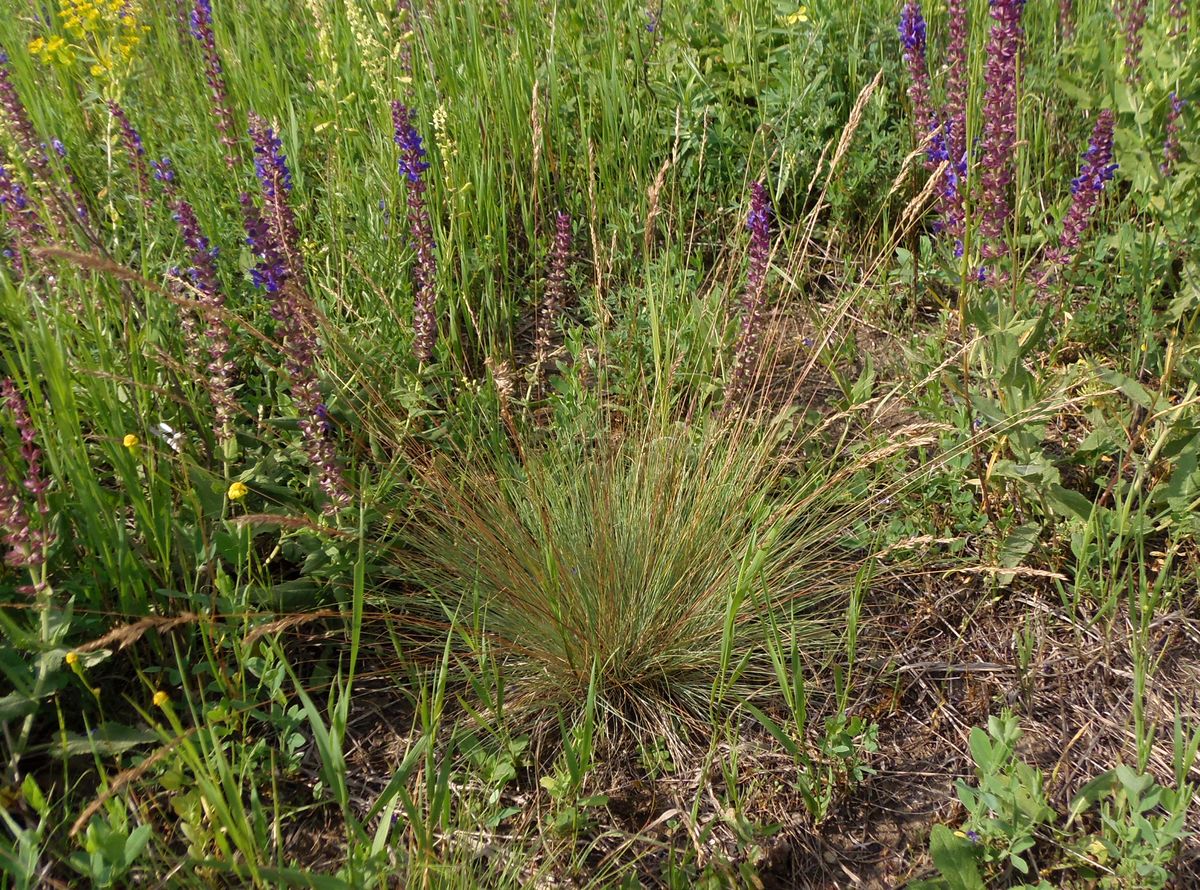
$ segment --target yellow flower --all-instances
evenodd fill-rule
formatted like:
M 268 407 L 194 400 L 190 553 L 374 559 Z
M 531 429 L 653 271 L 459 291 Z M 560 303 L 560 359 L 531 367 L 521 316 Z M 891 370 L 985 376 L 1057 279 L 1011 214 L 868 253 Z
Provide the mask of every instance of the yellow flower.
M 68 666 L 74 667 L 78 664 L 79 658 L 78 654 L 74 651 L 66 653 L 65 660 Z
M 249 489 L 241 481 L 234 481 L 229 487 L 227 495 L 230 500 L 238 500 L 244 497 L 249 493 Z
M 786 17 L 784 21 L 788 25 L 794 25 L 809 22 L 807 6 L 801 5 L 791 14 Z
M 155 692 L 153 699 L 153 705 L 164 709 L 170 700 L 168 693 L 160 690 Z
M 45 47 L 46 41 L 40 37 L 30 41 L 28 45 L 28 50 L 31 54 L 40 55 Z
M 124 435 L 123 442 L 123 446 L 132 451 L 134 449 L 140 444 L 140 440 L 136 434 L 131 433 Z

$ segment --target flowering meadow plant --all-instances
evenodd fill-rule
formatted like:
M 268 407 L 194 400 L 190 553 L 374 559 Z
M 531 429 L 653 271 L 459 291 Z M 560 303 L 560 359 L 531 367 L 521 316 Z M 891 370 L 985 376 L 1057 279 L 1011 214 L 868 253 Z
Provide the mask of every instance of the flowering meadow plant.
M 889 0 L 593 4 L 406 0 L 0 0 L 0 886 L 658 887 L 865 886 L 1191 887 L 1200 706 L 1181 691 L 1200 670 L 1194 598 L 1200 528 L 1200 194 L 1196 122 L 1198 6 L 1185 0 Z M 1032 741 L 1062 749 L 1047 778 Z M 897 818 L 918 833 L 895 845 Z

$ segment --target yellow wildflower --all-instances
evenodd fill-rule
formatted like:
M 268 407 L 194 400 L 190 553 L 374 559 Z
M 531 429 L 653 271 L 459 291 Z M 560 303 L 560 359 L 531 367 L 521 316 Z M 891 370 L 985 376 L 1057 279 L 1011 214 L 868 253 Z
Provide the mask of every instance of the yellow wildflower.
M 123 446 L 131 451 L 137 447 L 140 443 L 139 437 L 135 434 L 129 433 L 123 437 Z
M 153 704 L 160 708 L 165 708 L 170 700 L 169 695 L 164 691 L 160 690 L 155 692 L 153 699 Z
M 249 493 L 249 489 L 241 481 L 234 481 L 229 487 L 227 494 L 230 500 L 238 500 L 244 497 Z
M 79 658 L 78 654 L 73 651 L 66 653 L 65 660 L 68 666 L 74 667 L 78 664 Z
M 28 45 L 28 50 L 31 54 L 38 55 L 42 54 L 46 44 L 44 38 L 39 37 L 30 41 Z
M 784 21 L 788 26 L 809 22 L 807 6 L 801 5 L 792 13 L 785 17 Z

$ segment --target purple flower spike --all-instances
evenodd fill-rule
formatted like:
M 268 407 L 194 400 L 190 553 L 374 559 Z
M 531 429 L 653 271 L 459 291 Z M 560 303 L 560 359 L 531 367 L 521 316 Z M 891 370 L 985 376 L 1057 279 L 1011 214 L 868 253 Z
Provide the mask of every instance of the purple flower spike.
M 751 187 L 751 203 L 746 224 L 750 234 L 749 257 L 745 287 L 741 300 L 741 325 L 735 351 L 735 362 L 729 386 L 726 393 L 725 410 L 729 411 L 744 400 L 758 362 L 763 315 L 765 286 L 771 247 L 771 206 L 769 196 L 764 185 L 756 180 Z
M 987 49 L 988 55 L 985 71 L 984 121 L 982 151 L 982 179 L 981 220 L 982 252 L 984 259 L 993 260 L 1005 256 L 1008 251 L 1006 236 L 1012 212 L 1009 202 L 1008 190 L 1014 178 L 1017 131 L 1017 83 L 1019 76 L 1018 58 L 1023 38 L 1021 23 L 1024 0 L 990 0 L 990 14 L 993 21 Z M 998 283 L 1004 279 L 1001 274 L 986 276 L 989 283 Z
M 1163 147 L 1163 161 L 1160 165 L 1160 170 L 1164 176 L 1169 177 L 1174 174 L 1175 165 L 1182 156 L 1179 135 L 1181 127 L 1179 121 L 1186 103 L 1173 91 L 1169 97 L 1169 106 L 1165 128 L 1165 135 Z
M 898 31 L 903 49 L 903 56 L 909 71 L 909 94 L 921 140 L 931 132 L 933 117 L 929 99 L 930 85 L 926 54 L 926 25 L 919 3 L 909 0 L 902 9 Z
M 225 160 L 228 167 L 233 168 L 238 162 L 233 114 L 230 106 L 227 88 L 219 55 L 217 51 L 213 23 L 211 0 L 195 0 L 190 16 L 190 28 L 192 36 L 200 45 L 205 65 L 205 75 L 209 90 L 213 113 L 222 144 L 226 152 Z
M 44 150 L 12 79 L 8 54 L 0 48 L 0 108 L 7 119 L 15 142 L 20 150 L 28 156 L 27 161 L 42 174 L 48 176 L 48 172 Z
M 291 175 L 282 152 L 282 141 L 273 130 L 259 117 L 252 115 L 250 132 L 253 141 L 254 165 L 264 193 L 267 197 L 276 198 L 281 190 L 285 194 L 290 194 L 292 187 Z
M 1059 5 L 1059 29 L 1061 36 L 1064 41 L 1069 41 L 1073 38 L 1075 26 L 1073 4 L 1072 0 L 1060 0 Z
M 292 190 L 292 178 L 285 157 L 282 152 L 282 142 L 264 119 L 252 112 L 249 116 L 251 141 L 253 145 L 255 170 L 259 180 L 263 197 L 263 214 L 276 248 L 288 263 L 287 275 L 296 276 L 301 275 L 302 267 L 299 251 L 299 235 L 293 212 L 287 200 Z
M 402 21 L 402 27 L 408 29 L 401 39 L 399 54 L 399 66 L 402 77 L 411 81 L 413 74 L 413 65 L 412 42 L 416 29 L 416 12 L 410 0 L 396 0 L 396 6 L 397 12 Z
M 1122 26 L 1125 40 L 1125 50 L 1124 59 L 1127 77 L 1131 82 L 1136 79 L 1142 46 L 1142 30 L 1146 22 L 1148 0 L 1114 0 L 1115 11 Z
M 144 205 L 148 208 L 153 204 L 150 192 L 149 174 L 145 158 L 146 153 L 140 135 L 132 125 L 124 109 L 115 100 L 108 103 L 110 112 L 120 127 L 123 145 L 128 156 L 130 166 L 136 178 Z
M 559 211 L 556 218 L 556 232 L 551 255 L 550 266 L 545 292 L 537 319 L 536 332 L 536 347 L 539 364 L 548 355 L 552 342 L 555 322 L 566 301 L 567 293 L 567 275 L 572 239 L 570 213 Z
M 5 255 L 17 276 L 24 274 L 24 263 L 20 251 L 36 246 L 45 240 L 46 233 L 28 197 L 23 184 L 13 176 L 8 160 L 0 147 L 0 214 L 8 231 L 10 247 L 5 251 Z
M 169 157 L 164 157 L 160 160 L 151 162 L 154 179 L 162 183 L 169 189 L 175 182 L 176 178 L 172 162 Z
M 223 442 L 232 436 L 237 404 L 233 394 L 233 365 L 228 356 L 230 333 L 224 315 L 225 298 L 218 279 L 216 264 L 217 251 L 202 233 L 193 208 L 186 200 L 180 199 L 175 204 L 174 216 L 190 254 L 192 264 L 186 273 L 192 287 L 191 301 L 194 316 L 205 323 L 204 344 L 197 335 L 195 320 L 190 313 L 185 315 L 184 326 L 186 338 L 196 367 L 206 363 L 208 374 L 206 387 L 214 409 L 215 429 L 218 439 Z
M 408 230 L 410 241 L 416 253 L 413 271 L 413 287 L 414 303 L 413 316 L 414 336 L 413 351 L 420 362 L 429 362 L 432 358 L 437 332 L 436 303 L 436 267 L 433 232 L 425 197 L 426 187 L 422 174 L 429 168 L 421 138 L 414 125 L 412 110 L 399 101 L 393 101 L 392 106 L 394 129 L 394 140 L 400 149 L 398 168 L 401 175 L 406 181 Z
M 1088 228 L 1099 203 L 1101 193 L 1112 178 L 1118 165 L 1113 162 L 1114 113 L 1106 108 L 1098 116 L 1088 148 L 1084 153 L 1078 176 L 1071 183 L 1072 202 L 1063 223 L 1058 246 L 1047 253 L 1047 260 L 1054 266 L 1067 266 L 1075 255 Z
M 250 273 L 254 285 L 265 290 L 270 294 L 276 294 L 280 292 L 288 276 L 285 260 L 279 250 L 261 213 L 248 193 L 241 193 L 240 200 L 243 209 L 247 244 L 259 261 Z
M 331 428 L 325 403 L 320 390 L 316 361 L 319 350 L 317 335 L 319 320 L 317 311 L 305 289 L 296 223 L 287 199 L 293 185 L 279 139 L 263 119 L 251 113 L 250 131 L 263 200 L 261 213 L 249 194 L 241 195 L 248 244 L 259 260 L 251 275 L 255 285 L 265 289 L 272 299 L 271 314 L 279 324 L 280 345 L 293 403 L 297 410 L 305 450 L 327 500 L 322 511 L 333 516 L 352 501 L 330 434 Z
M 36 443 L 37 435 L 25 401 L 11 379 L 0 380 L 0 400 L 10 416 L 21 442 L 19 453 L 24 466 L 22 488 L 31 496 L 40 520 L 36 528 L 25 506 L 23 496 L 4 474 L 0 471 L 0 528 L 4 533 L 3 541 L 8 548 L 5 562 L 14 567 L 34 567 L 43 564 L 46 550 L 55 540 L 48 527 L 49 507 L 46 495 L 50 485 L 41 468 L 41 452 Z
M 40 188 L 52 189 L 53 177 L 44 146 L 38 138 L 32 122 L 12 80 L 8 54 L 0 47 L 0 112 L 7 120 L 15 146 L 36 180 L 34 185 Z M 50 220 L 61 233 L 69 229 L 56 194 L 46 204 Z
M 1187 32 L 1188 26 L 1183 0 L 1170 0 L 1170 4 L 1168 9 L 1168 13 L 1172 23 L 1170 31 L 1170 36 L 1177 39 L 1180 38 Z

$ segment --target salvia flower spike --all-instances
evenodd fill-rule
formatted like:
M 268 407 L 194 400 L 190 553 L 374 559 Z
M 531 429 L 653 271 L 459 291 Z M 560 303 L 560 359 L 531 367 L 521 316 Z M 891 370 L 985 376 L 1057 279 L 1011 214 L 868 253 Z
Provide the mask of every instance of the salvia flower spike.
M 109 101 L 108 106 L 111 114 L 118 124 L 121 134 L 121 139 L 128 158 L 130 167 L 135 176 L 144 205 L 148 208 L 153 204 L 150 187 L 150 176 L 145 157 L 146 152 L 139 133 L 133 126 L 123 108 L 115 101 Z
M 933 116 L 930 104 L 930 85 L 926 54 L 926 41 L 927 27 L 919 3 L 909 0 L 902 9 L 898 29 L 903 51 L 903 56 L 909 72 L 909 95 L 921 140 L 927 138 L 933 128 Z
M 1165 135 L 1163 147 L 1163 160 L 1160 166 L 1160 170 L 1164 176 L 1170 177 L 1175 173 L 1175 166 L 1182 156 L 1179 135 L 1181 127 L 1180 120 L 1186 102 L 1174 92 L 1169 95 L 1169 105 L 1165 129 Z
M 213 406 L 217 439 L 223 442 L 232 436 L 237 404 L 233 392 L 233 365 L 229 357 L 230 332 L 224 316 L 225 298 L 218 279 L 216 263 L 217 251 L 203 234 L 193 208 L 186 200 L 180 198 L 175 202 L 174 215 L 192 262 L 186 274 L 193 290 L 195 314 L 206 323 L 203 346 L 193 326 L 189 326 L 190 346 L 197 365 L 205 364 L 207 372 L 206 387 Z
M 1074 35 L 1075 26 L 1073 4 L 1072 0 L 1060 0 L 1059 5 L 1059 31 L 1064 41 L 1070 41 Z
M 332 426 L 319 384 L 316 361 L 320 349 L 316 333 L 319 326 L 316 310 L 304 287 L 295 220 L 287 200 L 293 182 L 280 141 L 262 118 L 252 114 L 250 130 L 255 154 L 255 167 L 260 183 L 265 213 L 260 212 L 249 194 L 243 193 L 240 198 L 245 218 L 246 242 L 259 260 L 251 279 L 272 297 L 271 315 L 279 322 L 280 344 L 292 399 L 296 406 L 305 450 L 326 500 L 322 510 L 328 515 L 335 515 L 352 501 L 332 436 Z
M 41 466 L 41 452 L 37 444 L 37 435 L 24 399 L 11 379 L 0 380 L 0 401 L 6 409 L 17 431 L 21 443 L 19 451 L 24 470 L 21 487 L 32 497 L 39 519 L 37 523 L 33 522 L 19 490 L 0 471 L 0 525 L 4 533 L 4 542 L 8 549 L 5 560 L 13 567 L 34 567 L 43 563 L 46 550 L 55 539 L 49 529 L 49 506 L 46 494 L 50 486 Z
M 1119 166 L 1113 160 L 1114 115 L 1111 109 L 1105 109 L 1098 115 L 1088 147 L 1083 156 L 1078 175 L 1071 183 L 1072 202 L 1067 214 L 1064 219 L 1058 245 L 1055 249 L 1048 251 L 1047 258 L 1053 265 L 1064 266 L 1070 263 L 1078 250 L 1099 204 L 1101 194 Z
M 1008 254 L 1007 231 L 1012 214 L 1009 198 L 1009 189 L 1015 177 L 1015 158 L 1017 139 L 1017 91 L 1020 53 L 1023 37 L 1021 22 L 1024 0 L 990 0 L 990 14 L 993 21 L 988 42 L 985 72 L 984 121 L 981 154 L 982 173 L 981 217 L 982 255 L 985 260 L 995 260 Z M 989 283 L 999 283 L 1003 275 L 993 270 L 984 276 Z
M 1170 37 L 1179 39 L 1187 32 L 1188 26 L 1185 7 L 1183 0 L 1170 0 L 1168 11 L 1171 22 Z
M 0 112 L 6 120 L 14 144 L 36 179 L 38 187 L 52 188 L 53 176 L 44 145 L 39 139 L 23 102 L 13 82 L 8 53 L 0 46 Z M 67 232 L 67 221 L 55 195 L 47 203 L 47 209 L 54 226 L 61 232 Z
M 726 396 L 725 410 L 729 411 L 745 399 L 759 359 L 763 315 L 765 286 L 770 254 L 771 238 L 771 206 L 769 196 L 764 185 L 756 180 L 751 187 L 751 204 L 747 219 L 747 228 L 750 234 L 749 255 L 745 286 L 741 300 L 741 325 L 735 351 L 734 367 Z
M 250 125 L 249 131 L 253 148 L 255 172 L 259 180 L 263 201 L 264 217 L 275 241 L 275 246 L 288 263 L 288 275 L 300 276 L 302 265 L 299 250 L 299 235 L 294 215 L 288 200 L 293 186 L 291 174 L 282 150 L 282 141 L 264 119 L 252 112 L 249 116 Z
M 213 22 L 211 0 L 195 0 L 190 16 L 190 28 L 193 38 L 199 43 L 204 60 L 206 81 L 209 87 L 211 106 L 225 154 L 226 165 L 232 169 L 238 162 L 234 118 L 230 105 L 228 89 L 224 76 L 220 57 L 217 51 Z
M 422 175 L 429 167 L 423 142 L 413 122 L 414 115 L 411 109 L 400 101 L 393 101 L 392 106 L 395 142 L 399 148 L 398 170 L 406 185 L 408 234 L 415 253 L 413 272 L 413 302 L 414 354 L 420 362 L 427 362 L 432 359 L 437 333 L 436 302 L 436 264 L 432 226 L 426 200 L 426 184 Z
M 555 323 L 566 301 L 568 280 L 567 275 L 572 239 L 570 214 L 559 210 L 556 219 L 556 228 L 545 292 L 537 319 L 536 332 L 536 347 L 539 365 L 545 359 L 551 348 Z
M 1116 0 L 1116 11 L 1124 32 L 1125 46 L 1124 61 L 1127 79 L 1131 82 L 1136 80 L 1143 42 L 1142 30 L 1146 24 L 1148 0 Z
M 13 270 L 20 276 L 24 270 L 22 251 L 38 245 L 45 239 L 45 232 L 34 208 L 29 200 L 23 184 L 13 174 L 10 163 L 0 147 L 0 214 L 3 218 L 9 235 L 5 254 Z

